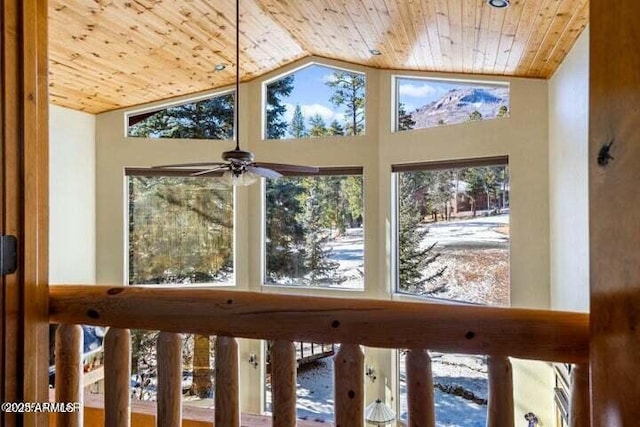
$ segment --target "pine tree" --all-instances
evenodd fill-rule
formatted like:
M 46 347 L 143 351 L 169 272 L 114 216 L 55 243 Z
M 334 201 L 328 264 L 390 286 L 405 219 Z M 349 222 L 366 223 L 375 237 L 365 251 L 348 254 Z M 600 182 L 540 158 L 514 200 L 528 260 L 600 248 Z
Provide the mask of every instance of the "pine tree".
M 419 173 L 402 173 L 398 175 L 399 200 L 398 207 L 398 215 L 399 229 L 398 233 L 399 259 L 399 286 L 402 291 L 417 294 L 432 294 L 444 290 L 445 285 L 440 284 L 429 289 L 428 284 L 434 284 L 445 272 L 446 266 L 438 267 L 436 263 L 441 254 L 433 252 L 437 242 L 422 249 L 422 243 L 428 233 L 428 229 L 421 227 L 421 215 L 415 197 L 424 187 L 426 178 Z
M 314 114 L 309 120 L 309 124 L 310 128 L 308 134 L 312 137 L 320 137 L 328 135 L 328 130 L 325 122 L 323 118 L 320 114 Z
M 294 111 L 293 117 L 290 124 L 289 134 L 294 138 L 302 138 L 306 136 L 306 129 L 305 122 L 300 105 L 296 104 Z
M 334 119 L 329 126 L 328 133 L 333 136 L 341 136 L 345 135 L 345 131 L 343 126 L 339 123 L 337 119 Z
M 305 231 L 305 251 L 304 266 L 312 285 L 322 282 L 326 282 L 335 280 L 335 274 L 339 265 L 337 262 L 330 260 L 331 250 L 325 246 L 329 236 L 325 234 L 322 225 L 322 215 L 323 211 L 320 191 L 321 183 L 319 179 L 309 178 L 306 182 L 308 190 L 308 196 L 306 199 L 306 205 L 304 221 Z
M 235 94 L 227 94 L 203 100 L 166 108 L 137 123 L 129 128 L 129 135 L 139 137 L 164 138 L 205 139 L 232 139 L 234 131 L 233 117 L 234 99 Z
M 290 277 L 297 277 L 302 274 L 304 253 L 303 247 L 305 241 L 302 221 L 304 214 L 304 207 L 300 199 L 305 190 L 301 183 L 301 178 L 281 178 L 267 180 L 266 191 L 266 245 L 267 283 L 277 283 L 280 279 Z
M 404 103 L 400 102 L 398 106 L 398 131 L 402 131 L 414 129 L 416 123 L 414 119 L 413 121 L 412 115 L 407 113 Z
M 284 138 L 287 132 L 288 124 L 284 119 L 284 115 L 286 111 L 286 107 L 283 100 L 290 95 L 294 87 L 294 75 L 290 75 L 272 83 L 267 86 L 266 95 L 266 139 L 279 139 Z
M 469 115 L 469 121 L 479 121 L 483 120 L 483 116 L 482 115 L 479 111 L 475 110 Z
M 508 107 L 504 105 L 502 105 L 499 109 L 497 115 L 498 119 L 499 118 L 509 117 L 509 114 Z
M 347 135 L 360 135 L 364 130 L 365 83 L 365 76 L 361 74 L 357 73 L 342 71 L 335 71 L 329 80 L 326 84 L 335 90 L 330 100 L 336 107 L 345 106 L 345 117 L 347 121 Z

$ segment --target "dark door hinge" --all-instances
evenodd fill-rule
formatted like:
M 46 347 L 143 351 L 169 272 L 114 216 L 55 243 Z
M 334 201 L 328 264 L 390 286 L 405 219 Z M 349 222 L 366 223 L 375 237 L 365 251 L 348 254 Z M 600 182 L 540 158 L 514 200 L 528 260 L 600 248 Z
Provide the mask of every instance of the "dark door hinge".
M 15 273 L 17 268 L 17 237 L 10 235 L 0 235 L 0 275 L 7 275 Z

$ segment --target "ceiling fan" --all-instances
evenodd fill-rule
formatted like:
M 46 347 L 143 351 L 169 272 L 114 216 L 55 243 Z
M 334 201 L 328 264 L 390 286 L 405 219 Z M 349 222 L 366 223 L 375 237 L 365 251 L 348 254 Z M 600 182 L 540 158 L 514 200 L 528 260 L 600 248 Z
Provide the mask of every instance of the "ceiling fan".
M 239 45 L 239 22 L 240 18 L 239 9 L 239 0 L 236 0 L 236 71 L 234 105 L 234 121 L 236 145 L 234 149 L 222 153 L 222 162 L 202 162 L 171 164 L 151 166 L 155 169 L 164 169 L 187 170 L 197 168 L 190 176 L 199 176 L 222 172 L 224 177 L 233 185 L 249 185 L 256 181 L 258 177 L 273 178 L 281 177 L 283 172 L 306 174 L 314 174 L 319 172 L 319 168 L 310 166 L 259 162 L 255 161 L 253 153 L 241 149 L 239 143 L 239 128 L 238 124 L 240 72 L 239 63 L 240 50 Z

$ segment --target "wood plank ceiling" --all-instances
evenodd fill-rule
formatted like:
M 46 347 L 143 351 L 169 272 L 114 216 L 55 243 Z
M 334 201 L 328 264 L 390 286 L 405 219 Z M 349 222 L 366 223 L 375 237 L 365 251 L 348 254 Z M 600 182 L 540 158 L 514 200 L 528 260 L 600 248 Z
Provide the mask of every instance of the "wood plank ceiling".
M 249 80 L 303 57 L 314 55 L 380 68 L 548 78 L 552 75 L 588 22 L 588 0 L 513 0 L 507 9 L 494 9 L 483 0 L 240 0 L 241 56 L 240 61 L 242 80 Z M 50 0 L 50 90 L 52 103 L 74 109 L 97 113 L 233 84 L 235 60 L 235 4 L 229 0 Z M 215 64 L 227 64 L 225 71 L 214 72 Z M 382 55 L 373 56 L 370 49 L 378 49 Z

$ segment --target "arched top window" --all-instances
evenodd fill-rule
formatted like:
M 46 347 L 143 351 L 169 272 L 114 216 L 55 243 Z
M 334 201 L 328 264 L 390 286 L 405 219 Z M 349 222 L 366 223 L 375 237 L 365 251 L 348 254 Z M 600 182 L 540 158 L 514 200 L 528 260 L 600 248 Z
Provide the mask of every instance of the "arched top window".
M 264 138 L 269 140 L 278 139 L 309 138 L 331 136 L 363 135 L 365 128 L 365 115 L 366 79 L 364 74 L 352 71 L 316 64 L 312 64 L 265 83 L 265 115 Z
M 234 139 L 234 92 L 221 93 L 209 97 L 136 113 L 127 114 L 127 137 L 156 138 L 210 139 L 224 140 Z
M 395 104 L 394 127 L 395 131 L 403 131 L 464 123 L 469 122 L 509 117 L 510 108 L 509 101 L 509 85 L 505 83 L 476 82 L 395 76 Z

